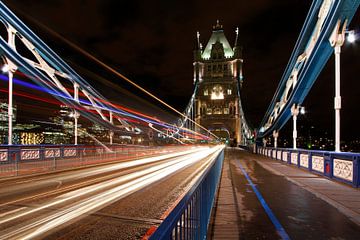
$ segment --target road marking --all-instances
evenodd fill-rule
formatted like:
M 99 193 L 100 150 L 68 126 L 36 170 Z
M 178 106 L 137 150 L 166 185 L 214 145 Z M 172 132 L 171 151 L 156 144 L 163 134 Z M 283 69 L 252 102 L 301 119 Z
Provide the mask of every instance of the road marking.
M 279 221 L 273 213 L 263 197 L 256 187 L 255 185 L 250 178 L 243 167 L 242 166 L 239 159 L 238 161 L 237 159 L 236 164 L 240 169 L 249 183 L 256 195 L 258 199 L 268 216 L 275 227 L 277 232 L 283 240 L 290 240 L 290 238 L 289 236 L 284 229 Z

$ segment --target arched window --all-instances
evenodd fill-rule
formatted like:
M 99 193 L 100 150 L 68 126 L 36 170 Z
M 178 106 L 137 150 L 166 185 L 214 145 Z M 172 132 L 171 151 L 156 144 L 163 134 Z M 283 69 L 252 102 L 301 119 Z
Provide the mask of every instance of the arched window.
M 211 100 L 215 100 L 224 99 L 224 94 L 223 89 L 221 85 L 215 85 L 212 90 L 211 95 Z

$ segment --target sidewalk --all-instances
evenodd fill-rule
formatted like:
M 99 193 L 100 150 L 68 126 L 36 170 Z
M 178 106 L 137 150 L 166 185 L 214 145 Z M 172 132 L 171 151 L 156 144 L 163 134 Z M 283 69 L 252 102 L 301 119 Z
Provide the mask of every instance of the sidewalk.
M 236 162 L 240 161 L 251 177 L 259 184 L 260 192 L 263 191 L 265 199 L 270 203 L 270 207 L 275 208 L 275 213 L 280 219 L 284 226 L 292 235 L 299 236 L 289 226 L 301 228 L 300 232 L 309 233 L 306 227 L 311 228 L 312 223 L 305 220 L 298 219 L 293 217 L 291 212 L 286 212 L 286 207 L 282 210 L 280 200 L 280 207 L 276 205 L 282 195 L 269 195 L 266 191 L 267 188 L 271 192 L 272 185 L 272 180 L 276 178 L 282 178 L 290 184 L 293 183 L 300 189 L 296 190 L 298 195 L 294 196 L 294 192 L 288 192 L 290 198 L 293 197 L 293 201 L 304 201 L 297 198 L 296 196 L 304 194 L 308 191 L 318 198 L 317 202 L 322 200 L 334 207 L 334 210 L 327 210 L 326 203 L 323 203 L 325 209 L 320 210 L 312 209 L 305 201 L 303 206 L 307 206 L 309 212 L 313 211 L 318 215 L 325 212 L 330 215 L 320 215 L 311 220 L 311 221 L 324 219 L 323 223 L 317 221 L 317 226 L 322 227 L 328 226 L 329 221 L 332 223 L 340 222 L 347 225 L 344 221 L 356 223 L 352 228 L 349 224 L 349 229 L 356 229 L 353 231 L 358 232 L 356 225 L 360 227 L 360 190 L 337 182 L 332 181 L 323 177 L 281 162 L 270 159 L 263 156 L 249 153 L 244 151 L 236 150 L 236 153 L 230 154 L 233 149 L 227 149 L 225 156 L 221 179 L 217 199 L 214 209 L 214 216 L 212 220 L 208 235 L 210 239 L 230 239 L 251 238 L 253 232 L 260 232 L 262 233 L 253 237 L 268 239 L 276 239 L 278 235 L 273 236 L 273 227 L 267 227 L 266 222 L 267 216 L 262 214 L 255 202 L 257 202 L 256 198 L 251 198 L 253 194 L 240 171 L 236 167 Z M 332 215 L 336 209 L 343 214 L 343 220 L 338 216 Z M 266 174 L 266 182 L 259 181 L 260 175 L 255 174 Z M 296 211 L 303 211 L 299 208 L 294 210 L 294 215 Z M 309 239 L 317 239 L 314 235 L 312 238 L 309 234 Z M 248 220 L 253 217 L 258 216 L 252 220 Z M 335 218 L 329 220 L 329 216 Z M 259 167 L 265 169 L 260 171 Z M 343 239 L 350 239 L 347 236 Z M 284 215 L 280 211 L 285 211 Z M 345 233 L 339 233 L 339 236 Z
M 266 169 L 277 175 L 283 176 L 290 181 L 307 190 L 336 208 L 354 222 L 360 226 L 360 190 L 344 184 L 333 181 L 322 176 L 314 174 L 291 165 L 274 160 L 258 155 L 253 158 L 256 162 Z
M 236 195 L 234 192 L 229 165 L 229 158 L 225 155 L 220 184 L 217 199 L 215 203 L 215 207 L 213 210 L 215 213 L 210 229 L 211 232 L 208 234 L 210 239 L 229 239 L 227 240 L 235 239 L 239 239 L 239 230 L 238 225 L 239 221 L 238 216 L 238 210 L 236 200 Z

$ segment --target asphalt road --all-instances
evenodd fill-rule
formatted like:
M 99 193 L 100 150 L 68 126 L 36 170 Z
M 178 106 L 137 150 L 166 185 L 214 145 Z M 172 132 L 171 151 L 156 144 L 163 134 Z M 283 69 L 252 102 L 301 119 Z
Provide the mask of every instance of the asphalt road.
M 211 162 L 211 156 L 218 151 L 218 147 L 209 148 L 205 147 L 193 148 L 179 152 L 129 161 L 125 161 L 86 168 L 4 180 L 0 180 L 0 239 L 140 239 L 150 227 L 159 225 L 169 209 L 173 207 L 174 202 L 181 196 Z

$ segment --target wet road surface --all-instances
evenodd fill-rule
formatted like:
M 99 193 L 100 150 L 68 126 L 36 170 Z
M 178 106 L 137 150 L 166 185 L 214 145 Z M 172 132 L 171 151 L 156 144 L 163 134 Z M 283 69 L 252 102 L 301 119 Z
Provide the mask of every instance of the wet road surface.
M 231 179 L 237 212 L 237 219 L 238 239 L 286 239 L 286 235 L 291 239 L 360 239 L 360 227 L 351 221 L 334 207 L 280 175 L 276 175 L 268 170 L 263 168 L 257 161 L 261 161 L 262 156 L 254 155 L 238 149 L 232 149 L 228 148 L 225 152 L 225 160 L 224 164 L 229 164 L 227 176 Z M 267 205 L 273 216 L 264 208 L 264 203 Z M 286 234 L 281 237 L 281 232 Z M 282 226 L 283 232 L 280 231 Z
M 190 148 L 185 152 L 172 153 L 165 156 L 140 159 L 136 161 L 121 162 L 88 168 L 36 176 L 31 176 L 3 181 L 0 181 L 0 239 L 140 239 L 151 226 L 156 226 L 161 223 L 164 214 L 211 162 L 212 156 L 221 149 L 203 147 L 198 149 Z

